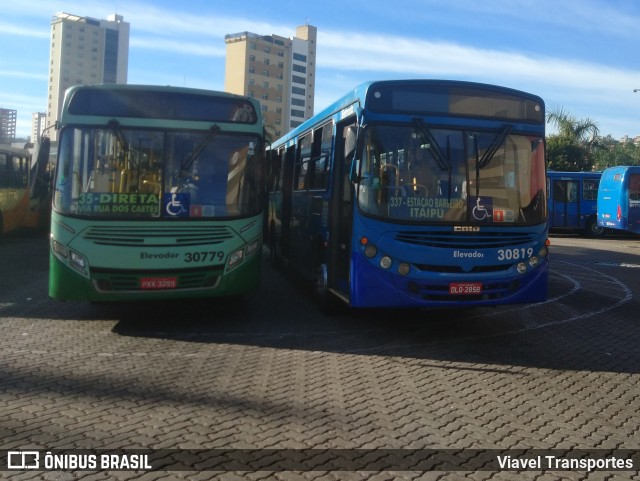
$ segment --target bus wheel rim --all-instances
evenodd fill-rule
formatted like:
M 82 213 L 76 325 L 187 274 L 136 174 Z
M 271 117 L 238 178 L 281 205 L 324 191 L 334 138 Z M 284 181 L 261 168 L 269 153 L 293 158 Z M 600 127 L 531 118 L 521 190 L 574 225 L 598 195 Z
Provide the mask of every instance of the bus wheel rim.
M 317 295 L 323 296 L 327 293 L 328 285 L 328 269 L 325 263 L 319 265 L 316 272 L 315 288 Z

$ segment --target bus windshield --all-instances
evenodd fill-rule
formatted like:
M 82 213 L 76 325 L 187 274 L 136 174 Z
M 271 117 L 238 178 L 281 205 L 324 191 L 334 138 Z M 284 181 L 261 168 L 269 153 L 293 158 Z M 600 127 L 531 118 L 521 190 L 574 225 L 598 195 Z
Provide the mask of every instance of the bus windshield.
M 125 218 L 226 217 L 254 215 L 260 212 L 261 204 L 259 180 L 260 152 L 259 137 L 255 135 L 225 133 L 215 126 L 208 131 L 191 132 L 125 128 L 112 121 L 108 127 L 68 127 L 62 131 L 59 143 L 59 162 L 55 183 L 54 207 L 58 212 L 90 217 L 110 217 Z
M 361 149 L 361 163 L 358 190 L 358 205 L 365 214 L 392 220 L 428 223 L 517 224 L 543 223 L 546 219 L 544 145 L 544 138 L 513 134 L 507 129 L 500 131 L 475 131 L 431 129 L 417 120 L 413 125 L 371 125 L 366 128 Z

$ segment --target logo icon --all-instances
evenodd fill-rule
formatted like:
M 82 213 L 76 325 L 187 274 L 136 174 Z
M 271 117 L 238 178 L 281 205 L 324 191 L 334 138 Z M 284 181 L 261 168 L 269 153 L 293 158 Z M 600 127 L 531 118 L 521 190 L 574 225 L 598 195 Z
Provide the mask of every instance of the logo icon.
M 8 451 L 8 469 L 17 469 L 21 470 L 34 469 L 39 469 L 39 451 Z

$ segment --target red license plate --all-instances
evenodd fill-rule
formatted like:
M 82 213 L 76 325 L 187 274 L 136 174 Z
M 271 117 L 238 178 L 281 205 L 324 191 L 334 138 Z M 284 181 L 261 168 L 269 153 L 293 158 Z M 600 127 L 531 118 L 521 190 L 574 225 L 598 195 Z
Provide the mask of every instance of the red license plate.
M 483 289 L 482 283 L 476 282 L 463 282 L 459 283 L 449 283 L 449 295 L 474 295 L 481 294 Z
M 173 277 L 154 277 L 150 278 L 140 278 L 140 288 L 143 289 L 175 289 L 177 286 L 177 278 Z

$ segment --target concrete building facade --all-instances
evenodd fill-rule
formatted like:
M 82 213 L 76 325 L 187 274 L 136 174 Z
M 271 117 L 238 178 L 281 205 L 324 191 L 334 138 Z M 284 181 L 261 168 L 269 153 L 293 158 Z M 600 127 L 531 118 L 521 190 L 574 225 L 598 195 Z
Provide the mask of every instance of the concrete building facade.
M 17 110 L 0 108 L 0 144 L 11 144 L 15 139 L 16 134 Z
M 255 98 L 261 103 L 267 134 L 275 140 L 314 115 L 314 108 L 317 28 L 310 25 L 297 27 L 295 37 L 287 38 L 276 35 L 263 35 L 247 32 L 226 35 L 225 91 Z
M 130 25 L 119 15 L 111 15 L 105 20 L 101 20 L 64 13 L 58 13 L 53 16 L 51 24 L 51 37 L 47 113 L 47 127 L 53 126 L 59 118 L 65 91 L 71 86 L 80 84 L 89 85 L 104 83 L 127 83 Z M 48 133 L 52 140 L 56 140 L 56 130 L 52 129 Z

